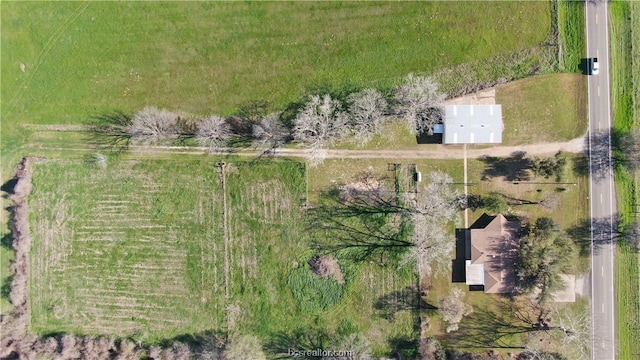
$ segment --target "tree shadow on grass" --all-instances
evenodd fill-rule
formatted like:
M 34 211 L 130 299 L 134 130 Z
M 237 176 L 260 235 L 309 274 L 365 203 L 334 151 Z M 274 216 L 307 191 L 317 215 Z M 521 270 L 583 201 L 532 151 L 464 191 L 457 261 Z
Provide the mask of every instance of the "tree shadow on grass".
M 504 158 L 487 156 L 480 158 L 487 166 L 483 172 L 483 179 L 488 179 L 498 177 L 503 177 L 508 181 L 525 181 L 530 180 L 531 176 L 530 171 L 533 165 L 532 159 L 526 158 L 526 152 L 517 151 L 513 153 L 508 157 Z
M 13 235 L 11 231 L 0 238 L 0 246 L 1 246 L 9 250 L 13 250 Z
M 0 186 L 0 191 L 4 192 L 3 197 L 6 198 L 11 195 L 14 194 L 14 189 L 18 181 L 19 180 L 15 177 L 12 178 Z
M 306 351 L 311 351 L 319 349 L 328 349 L 331 344 L 331 337 L 325 330 L 309 328 L 299 328 L 290 332 L 280 332 L 276 334 L 264 345 L 264 349 L 276 359 L 285 359 L 294 358 L 289 350 Z M 304 355 L 295 358 L 304 359 L 318 359 L 319 357 Z
M 420 311 L 427 311 L 432 312 L 438 309 L 437 307 L 426 302 L 416 287 L 408 286 L 403 289 L 391 292 L 380 297 L 373 304 L 374 308 L 378 311 L 382 318 L 391 321 L 395 320 L 395 316 L 398 312 L 405 311 L 409 311 L 415 313 L 417 316 Z
M 419 346 L 419 341 L 417 337 L 413 336 L 405 336 L 399 336 L 393 337 L 388 340 L 389 347 L 392 349 L 389 355 L 393 358 L 400 359 L 414 359 L 419 358 L 418 348 Z
M 587 177 L 589 176 L 589 165 L 588 154 L 584 155 L 583 153 L 583 156 L 577 156 L 573 159 L 572 166 L 573 173 L 578 176 Z
M 10 302 L 11 285 L 13 281 L 14 276 L 12 275 L 7 277 L 3 280 L 1 287 L 0 285 L 0 297 Z
M 498 313 L 487 309 L 477 309 L 470 315 L 462 320 L 458 331 L 447 334 L 443 337 L 449 344 L 456 344 L 456 348 L 524 348 L 524 345 L 515 345 L 511 342 L 513 337 L 522 334 L 537 330 L 528 324 L 515 321 L 507 316 L 514 311 L 507 306 L 502 306 Z
M 372 213 L 352 214 L 353 209 L 339 206 L 320 206 L 308 210 L 308 231 L 318 235 L 313 246 L 322 252 L 339 253 L 357 262 L 368 260 L 374 260 L 382 264 L 399 259 L 402 254 L 407 251 L 414 245 L 409 238 L 410 225 L 405 218 L 401 217 L 398 224 L 394 224 L 389 214 L 381 213 L 379 209 Z
M 116 153 L 120 153 L 128 149 L 132 142 L 132 136 L 125 129 L 132 124 L 134 119 L 132 115 L 119 110 L 112 110 L 91 116 L 90 127 L 86 140 L 89 144 L 101 149 Z
M 162 348 L 170 348 L 174 342 L 179 342 L 188 345 L 191 350 L 195 353 L 200 353 L 203 351 L 215 352 L 222 354 L 223 349 L 229 335 L 220 331 L 207 330 L 202 332 L 190 334 L 181 334 L 171 338 L 162 340 L 159 344 Z

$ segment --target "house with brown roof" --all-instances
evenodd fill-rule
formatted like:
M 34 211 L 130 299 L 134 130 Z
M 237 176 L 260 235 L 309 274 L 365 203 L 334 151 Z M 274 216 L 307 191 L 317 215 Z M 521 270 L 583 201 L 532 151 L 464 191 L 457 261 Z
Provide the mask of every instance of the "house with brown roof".
M 464 229 L 465 253 L 465 282 L 471 287 L 482 287 L 486 293 L 514 293 L 516 281 L 515 264 L 518 251 L 518 245 L 522 224 L 518 221 L 510 221 L 502 215 L 491 216 L 484 214 L 468 229 Z

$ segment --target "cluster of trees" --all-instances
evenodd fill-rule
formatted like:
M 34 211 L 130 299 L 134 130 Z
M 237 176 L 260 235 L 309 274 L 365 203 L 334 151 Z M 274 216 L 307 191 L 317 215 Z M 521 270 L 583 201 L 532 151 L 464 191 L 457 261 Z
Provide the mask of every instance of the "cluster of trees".
M 526 229 L 520 241 L 518 257 L 516 263 L 516 272 L 519 278 L 519 291 L 528 292 L 540 288 L 539 300 L 548 300 L 553 291 L 561 289 L 566 286 L 559 275 L 572 271 L 575 248 L 572 241 L 559 227 L 553 219 L 546 217 L 541 217 L 531 226 Z
M 434 125 L 442 121 L 443 116 L 442 103 L 446 96 L 439 92 L 437 85 L 431 78 L 409 74 L 399 86 L 394 90 L 391 98 L 387 99 L 378 90 L 370 88 L 348 95 L 345 104 L 327 94 L 321 97 L 317 95 L 311 95 L 308 101 L 294 119 L 293 139 L 309 147 L 311 164 L 322 162 L 323 149 L 334 142 L 347 138 L 354 139 L 361 144 L 368 142 L 373 136 L 380 133 L 384 124 L 388 119 L 397 118 L 403 119 L 411 133 L 417 135 L 423 133 L 432 134 Z
M 93 128 L 95 133 L 108 136 L 107 144 L 125 146 L 131 143 L 144 144 L 161 143 L 183 138 L 195 138 L 199 144 L 216 149 L 231 144 L 250 144 L 265 151 L 272 150 L 291 140 L 298 142 L 309 149 L 309 159 L 312 164 L 320 163 L 324 158 L 324 150 L 334 142 L 348 138 L 363 144 L 382 131 L 384 123 L 389 119 L 403 119 L 413 134 L 432 133 L 434 125 L 442 121 L 444 94 L 440 93 L 436 84 L 431 78 L 409 74 L 389 96 L 385 96 L 376 89 L 370 88 L 350 94 L 342 102 L 330 95 L 310 95 L 308 100 L 299 108 L 292 121 L 284 121 L 281 113 L 266 114 L 267 104 L 257 102 L 255 106 L 241 109 L 241 117 L 223 117 L 216 115 L 201 117 L 147 106 L 131 116 L 123 113 L 108 114 L 99 117 L 100 123 Z
M 189 344 L 177 341 L 171 342 L 163 346 L 155 345 L 149 346 L 127 340 L 117 340 L 112 338 L 100 337 L 66 335 L 41 338 L 34 335 L 26 335 L 15 339 L 0 351 L 0 358 L 49 358 L 64 359 L 131 360 L 147 359 L 162 360 L 189 360 L 193 359 L 214 360 L 220 359 L 231 360 L 244 360 L 249 359 L 262 360 L 266 358 L 261 344 L 257 337 L 250 335 L 200 337 L 197 341 Z M 3 332 L 9 329 L 3 328 Z

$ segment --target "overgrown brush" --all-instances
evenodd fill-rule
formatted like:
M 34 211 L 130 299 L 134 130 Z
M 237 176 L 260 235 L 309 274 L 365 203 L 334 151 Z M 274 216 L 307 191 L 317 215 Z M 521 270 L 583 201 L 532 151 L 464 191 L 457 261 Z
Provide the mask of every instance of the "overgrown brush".
M 290 274 L 288 280 L 288 284 L 298 304 L 303 311 L 308 312 L 319 312 L 338 303 L 342 297 L 344 292 L 344 285 L 339 284 L 337 281 L 331 278 L 321 278 L 313 273 L 309 268 L 305 266 L 293 270 Z

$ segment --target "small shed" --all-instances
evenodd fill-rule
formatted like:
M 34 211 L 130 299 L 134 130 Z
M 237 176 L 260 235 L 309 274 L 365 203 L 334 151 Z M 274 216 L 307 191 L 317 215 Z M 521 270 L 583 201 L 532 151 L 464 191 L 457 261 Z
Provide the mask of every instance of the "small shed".
M 451 105 L 445 106 L 444 131 L 443 140 L 444 144 L 497 144 L 502 143 L 502 132 L 504 127 L 502 119 L 502 112 L 501 105 Z

